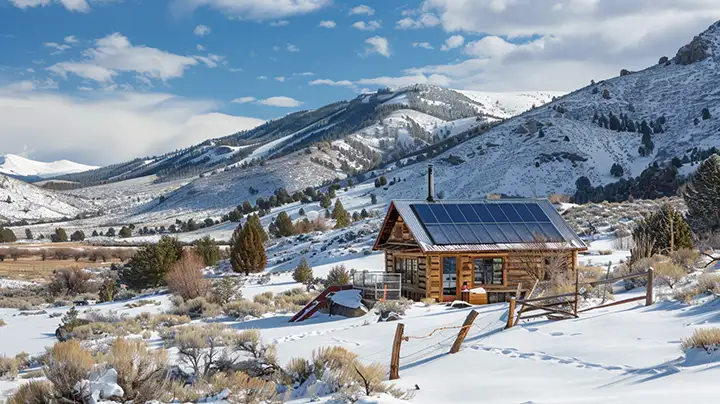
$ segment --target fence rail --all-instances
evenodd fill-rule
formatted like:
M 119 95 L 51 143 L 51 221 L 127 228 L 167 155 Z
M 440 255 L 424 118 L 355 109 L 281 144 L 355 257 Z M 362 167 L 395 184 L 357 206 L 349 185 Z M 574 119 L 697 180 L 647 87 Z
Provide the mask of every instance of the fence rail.
M 400 273 L 372 272 L 364 271 L 362 272 L 356 272 L 353 276 L 352 283 L 355 288 L 361 290 L 363 298 L 377 301 L 388 300 L 398 300 L 401 298 L 402 286 L 402 277 Z
M 621 280 L 644 277 L 647 277 L 647 282 L 646 295 L 622 300 L 578 310 L 577 304 L 580 298 L 579 290 L 570 293 L 519 300 L 515 298 L 511 298 L 508 314 L 508 320 L 506 328 L 510 328 L 518 324 L 521 319 L 529 319 L 543 317 L 554 319 L 578 318 L 578 314 L 592 310 L 624 304 L 637 301 L 645 300 L 647 306 L 654 304 L 654 293 L 653 289 L 654 277 L 654 271 L 651 267 L 650 270 L 607 279 L 582 284 L 585 285 L 596 286 L 606 284 L 613 284 Z M 515 313 L 516 303 L 521 305 L 520 310 Z M 543 311 L 540 313 L 529 315 L 525 313 Z M 568 306 L 572 308 L 569 310 L 563 310 L 563 308 Z

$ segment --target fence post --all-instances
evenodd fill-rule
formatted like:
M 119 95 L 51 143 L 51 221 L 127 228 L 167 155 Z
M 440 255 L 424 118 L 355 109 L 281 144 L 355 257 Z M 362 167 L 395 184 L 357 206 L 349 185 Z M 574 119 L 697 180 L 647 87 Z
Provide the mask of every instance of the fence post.
M 511 297 L 509 303 L 509 308 L 508 315 L 507 324 L 505 328 L 508 329 L 512 327 L 513 327 L 515 313 L 516 303 L 516 299 L 515 297 Z
M 473 309 L 468 315 L 465 320 L 449 353 L 453 354 L 458 352 L 463 342 L 469 331 L 470 326 L 471 326 L 479 313 Z
M 394 340 L 391 359 L 389 380 L 394 380 L 399 379 L 399 369 L 400 353 L 401 345 L 403 337 L 404 329 L 404 324 L 400 323 L 397 326 Z
M 654 270 L 653 268 L 649 268 L 648 273 L 648 281 L 646 289 L 646 306 L 651 306 L 654 302 L 654 293 L 653 289 L 654 283 Z

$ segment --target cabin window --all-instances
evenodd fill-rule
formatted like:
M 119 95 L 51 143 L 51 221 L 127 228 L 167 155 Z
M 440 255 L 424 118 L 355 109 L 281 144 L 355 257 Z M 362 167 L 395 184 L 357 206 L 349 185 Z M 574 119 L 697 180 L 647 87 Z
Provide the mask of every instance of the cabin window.
M 395 272 L 402 274 L 402 282 L 408 284 L 413 284 L 417 276 L 418 266 L 418 262 L 417 258 L 396 258 L 395 263 Z
M 502 271 L 503 267 L 503 258 L 477 258 L 473 260 L 474 268 L 474 285 L 499 285 L 503 284 L 503 275 Z
M 444 257 L 442 262 L 443 264 L 443 295 L 457 295 L 457 276 L 456 265 L 457 261 L 455 257 Z

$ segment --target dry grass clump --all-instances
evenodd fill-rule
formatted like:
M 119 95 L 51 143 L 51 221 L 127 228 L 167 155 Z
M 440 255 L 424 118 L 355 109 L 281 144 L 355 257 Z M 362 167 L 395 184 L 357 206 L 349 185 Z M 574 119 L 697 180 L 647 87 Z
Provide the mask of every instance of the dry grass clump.
M 126 320 L 112 323 L 102 322 L 93 322 L 86 324 L 77 326 L 72 329 L 72 337 L 81 340 L 92 340 L 105 338 L 110 336 L 119 337 L 124 337 L 129 335 L 142 333 L 143 329 L 140 323 L 135 320 Z
M 234 331 L 220 324 L 209 324 L 207 325 L 182 327 L 176 330 L 172 343 L 178 350 L 178 354 L 181 362 L 193 369 L 194 374 L 199 377 L 210 374 L 211 372 L 219 370 L 220 367 L 224 367 L 226 362 L 231 360 L 232 353 L 231 348 L 236 343 L 237 335 Z
M 422 303 L 424 307 L 429 307 L 436 304 L 437 302 L 435 298 L 422 298 L 420 302 Z
M 2 327 L 7 325 L 5 321 L 2 319 L 0 319 L 0 327 Z
M 97 291 L 97 285 L 91 282 L 92 274 L 80 268 L 74 268 L 70 269 L 60 269 L 55 272 L 55 275 L 52 281 L 48 286 L 48 290 L 55 296 L 72 296 L 84 293 L 93 292 Z
M 79 341 L 73 340 L 69 341 L 56 343 L 49 351 L 49 363 L 44 369 L 47 379 L 52 383 L 57 396 L 77 402 L 82 401 L 82 393 L 77 391 L 75 387 L 77 383 L 86 378 L 94 363 L 93 358 L 89 352 L 81 348 Z
M 717 295 L 720 294 L 720 274 L 703 274 L 698 277 L 697 286 L 700 293 L 704 293 L 713 294 Z
M 140 403 L 160 399 L 163 395 L 167 384 L 168 368 L 168 357 L 165 350 L 151 350 L 143 340 L 116 339 L 112 344 L 107 355 L 107 363 L 118 372 L 118 383 L 124 392 L 124 399 Z
M 674 264 L 681 266 L 687 270 L 693 269 L 696 263 L 700 256 L 699 252 L 695 250 L 691 249 L 684 248 L 682 249 L 676 250 L 669 256 Z
M 150 325 L 152 328 L 169 327 L 173 327 L 186 324 L 190 322 L 191 318 L 186 315 L 160 314 L 155 316 L 151 316 L 150 321 Z
M 45 381 L 31 381 L 19 387 L 17 391 L 8 399 L 7 404 L 48 404 L 55 403 L 53 387 L 52 383 Z
M 17 376 L 18 372 L 18 364 L 15 358 L 3 356 L 0 356 L 0 378 L 13 378 Z
M 380 301 L 376 302 L 373 308 L 378 314 L 388 313 L 393 312 L 399 315 L 405 315 L 406 310 L 412 306 L 414 302 L 410 300 L 405 298 L 401 298 L 400 300 L 394 300 Z
M 205 266 L 205 262 L 202 256 L 193 250 L 185 250 L 181 259 L 175 263 L 165 277 L 165 281 L 170 291 L 181 297 L 185 300 L 190 300 L 195 298 L 208 296 L 212 288 L 211 282 L 204 277 L 202 270 Z
M 687 275 L 687 271 L 682 267 L 678 265 L 671 261 L 667 261 L 656 264 L 655 268 L 655 273 L 656 279 L 666 285 L 672 289 Z
M 714 327 L 716 328 L 704 328 L 696 329 L 691 337 L 682 340 L 682 349 L 686 352 L 691 349 L 704 349 L 708 354 L 720 350 L 720 328 Z
M 234 318 L 245 318 L 246 316 L 250 316 L 258 318 L 262 317 L 267 311 L 267 306 L 257 302 L 252 302 L 245 300 L 238 300 L 226 304 L 223 306 L 222 311 L 226 316 Z
M 274 306 L 273 297 L 274 296 L 272 292 L 264 292 L 264 293 L 254 296 L 253 300 L 256 304 L 257 303 L 261 304 L 265 306 Z
M 149 299 L 141 299 L 127 304 L 126 303 L 125 307 L 132 308 L 137 308 L 142 307 L 148 305 L 158 305 L 162 304 L 158 301 Z
M 233 372 L 231 373 L 218 373 L 212 376 L 210 380 L 210 384 L 214 392 L 220 392 L 227 388 L 230 392 L 227 398 L 229 402 L 234 403 L 261 404 L 259 403 L 277 403 L 285 401 L 278 395 L 275 383 L 259 378 L 251 377 L 242 372 Z
M 175 307 L 171 310 L 171 314 L 188 316 L 192 319 L 203 318 L 211 318 L 220 315 L 222 311 L 221 307 L 217 304 L 208 302 L 204 297 L 198 297 L 193 299 L 181 302 L 176 300 L 172 300 Z

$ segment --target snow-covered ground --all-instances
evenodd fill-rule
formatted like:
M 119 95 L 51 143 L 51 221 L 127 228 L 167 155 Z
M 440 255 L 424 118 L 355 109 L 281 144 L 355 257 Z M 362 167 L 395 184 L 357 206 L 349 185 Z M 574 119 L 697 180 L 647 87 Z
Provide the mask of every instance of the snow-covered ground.
M 81 164 L 67 160 L 62 160 L 50 162 L 42 162 L 33 160 L 20 156 L 12 154 L 7 154 L 0 157 L 0 173 L 5 174 L 23 177 L 28 177 L 47 178 L 67 174 L 88 171 L 99 167 Z

